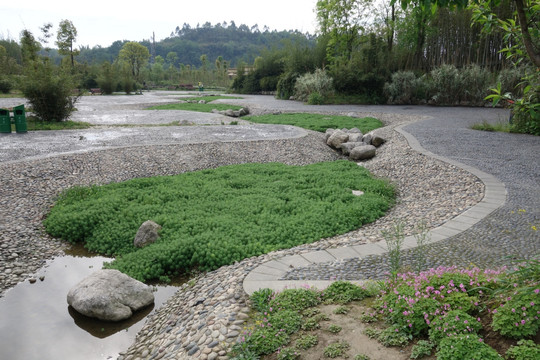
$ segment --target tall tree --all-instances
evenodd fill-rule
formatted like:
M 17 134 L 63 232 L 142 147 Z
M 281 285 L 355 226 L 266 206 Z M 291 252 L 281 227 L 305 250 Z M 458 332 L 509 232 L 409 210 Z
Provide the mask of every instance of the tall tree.
M 372 0 L 318 0 L 316 6 L 317 18 L 321 35 L 329 37 L 327 48 L 327 57 L 331 62 L 338 57 L 342 57 L 349 59 L 359 39 L 360 32 L 363 28 L 367 13 L 372 4 Z
M 444 7 L 451 7 L 455 6 L 463 8 L 470 3 L 477 13 L 473 21 L 483 24 L 485 32 L 491 32 L 495 26 L 499 26 L 508 33 L 508 38 L 512 38 L 512 35 L 519 34 L 519 39 L 524 48 L 521 52 L 525 52 L 530 61 L 538 68 L 540 68 L 540 43 L 539 39 L 540 27 L 540 0 L 510 0 L 515 4 L 516 10 L 512 18 L 506 19 L 499 19 L 493 13 L 492 8 L 500 4 L 502 0 L 423 0 L 423 6 L 430 5 Z M 413 4 L 418 0 L 400 0 L 402 7 L 406 8 L 409 5 Z M 518 57 L 520 52 L 513 43 L 508 45 L 517 51 Z M 393 4 L 398 0 L 392 0 Z
M 122 48 L 119 53 L 119 59 L 127 64 L 130 70 L 132 76 L 134 80 L 138 81 L 140 77 L 140 71 L 147 63 L 150 57 L 150 54 L 148 48 L 136 42 L 127 42 Z
M 40 49 L 40 44 L 35 39 L 32 33 L 26 29 L 21 32 L 21 52 L 23 65 L 26 66 L 38 59 L 37 53 Z
M 79 50 L 74 49 L 74 45 L 76 41 L 77 35 L 77 30 L 73 24 L 70 20 L 62 20 L 59 24 L 59 29 L 57 35 L 57 39 L 56 44 L 59 49 L 59 53 L 62 55 L 69 56 L 71 61 L 72 69 L 74 66 L 74 56 L 79 55 Z

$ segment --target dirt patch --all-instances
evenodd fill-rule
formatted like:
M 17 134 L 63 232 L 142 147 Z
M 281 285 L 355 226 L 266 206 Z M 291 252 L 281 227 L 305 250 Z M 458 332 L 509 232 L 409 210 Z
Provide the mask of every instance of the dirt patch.
M 321 305 L 316 308 L 320 310 L 320 314 L 326 315 L 329 319 L 320 321 L 320 328 L 312 331 L 300 331 L 292 337 L 289 346 L 294 346 L 299 338 L 306 335 L 315 335 L 318 339 L 318 344 L 306 350 L 301 350 L 300 359 L 310 360 L 323 359 L 329 359 L 324 353 L 325 348 L 332 343 L 345 342 L 350 345 L 349 349 L 345 351 L 344 355 L 335 358 L 338 359 L 353 359 L 357 355 L 365 355 L 371 360 L 405 360 L 409 359 L 411 355 L 412 343 L 405 347 L 386 347 L 374 339 L 368 337 L 364 332 L 366 328 L 385 329 L 384 323 L 380 322 L 370 323 L 363 323 L 360 317 L 374 311 L 362 302 L 356 302 L 345 305 L 350 310 L 345 314 L 335 314 L 334 311 L 341 305 Z M 343 329 L 337 333 L 333 333 L 328 330 L 331 325 L 337 325 Z M 277 359 L 277 355 L 273 354 L 262 358 L 265 360 L 273 360 Z M 425 360 L 434 360 L 435 356 L 422 358 Z

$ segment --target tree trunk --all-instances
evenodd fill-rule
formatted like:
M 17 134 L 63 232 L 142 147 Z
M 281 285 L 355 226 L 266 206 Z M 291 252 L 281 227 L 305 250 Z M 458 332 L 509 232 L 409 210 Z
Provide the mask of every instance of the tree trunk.
M 525 13 L 523 0 L 514 0 L 516 5 L 516 9 L 521 30 L 523 41 L 528 55 L 531 60 L 536 67 L 540 68 L 540 52 L 535 48 L 530 34 L 528 28 L 527 17 Z

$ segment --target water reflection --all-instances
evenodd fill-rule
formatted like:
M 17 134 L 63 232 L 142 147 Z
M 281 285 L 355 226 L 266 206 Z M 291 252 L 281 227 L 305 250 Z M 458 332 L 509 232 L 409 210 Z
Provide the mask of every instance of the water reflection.
M 101 268 L 104 261 L 111 260 L 100 256 L 86 257 L 64 256 L 50 261 L 36 274 L 36 278 L 45 277 L 42 281 L 31 284 L 27 281 L 19 284 L 0 298 L 0 359 L 20 360 L 53 360 L 62 359 L 83 360 L 116 358 L 119 352 L 128 348 L 135 338 L 136 333 L 145 325 L 143 319 L 155 309 L 160 307 L 178 289 L 173 286 L 156 286 L 155 304 L 135 313 L 131 319 L 117 323 L 94 320 L 79 314 L 68 306 L 66 298 L 70 288 L 96 270 Z

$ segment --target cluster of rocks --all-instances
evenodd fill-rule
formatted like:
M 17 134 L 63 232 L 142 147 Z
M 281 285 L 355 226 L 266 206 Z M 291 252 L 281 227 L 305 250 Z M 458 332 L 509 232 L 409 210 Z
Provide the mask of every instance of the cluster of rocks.
M 386 139 L 374 131 L 364 134 L 358 128 L 354 128 L 350 129 L 327 129 L 325 137 L 326 143 L 330 146 L 335 149 L 341 150 L 342 154 L 355 161 L 366 160 L 373 158 L 376 154 L 376 148 L 386 142 Z

